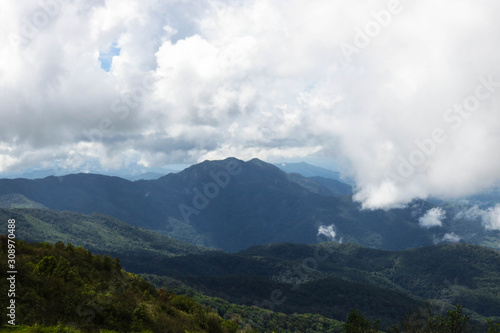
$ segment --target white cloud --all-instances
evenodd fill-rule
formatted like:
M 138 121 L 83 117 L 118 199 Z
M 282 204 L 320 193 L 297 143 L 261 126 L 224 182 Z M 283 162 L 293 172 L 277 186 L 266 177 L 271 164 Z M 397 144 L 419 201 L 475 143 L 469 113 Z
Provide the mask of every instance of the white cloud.
M 500 204 L 495 205 L 486 209 L 482 209 L 476 206 L 473 207 L 465 211 L 461 212 L 457 214 L 456 218 L 462 218 L 471 220 L 480 219 L 485 229 L 490 230 L 500 230 Z
M 12 171 L 53 162 L 55 157 L 64 162 L 84 143 L 99 146 L 97 160 L 101 167 L 120 168 L 135 163 L 156 166 L 172 163 L 192 163 L 210 157 L 266 158 L 276 160 L 289 157 L 335 158 L 357 182 L 356 198 L 366 208 L 384 208 L 401 206 L 415 198 L 463 196 L 485 188 L 500 180 L 500 157 L 496 152 L 499 144 L 500 66 L 495 55 L 500 54 L 500 30 L 495 13 L 500 9 L 500 2 L 488 0 L 401 2 L 400 9 L 378 33 L 369 32 L 369 41 L 346 61 L 340 45 L 356 42 L 358 31 L 376 25 L 374 13 L 388 10 L 391 2 L 379 0 L 369 2 L 313 0 L 307 2 L 296 0 L 285 2 L 257 0 L 251 2 L 154 0 L 48 1 L 42 3 L 61 4 L 56 10 L 41 6 L 37 0 L 5 3 L 0 14 L 0 142 L 11 150 L 0 150 L 0 171 Z M 113 44 L 120 49 L 108 73 L 101 69 L 99 55 L 107 52 Z M 96 158 L 90 149 L 80 152 L 87 163 Z M 45 14 L 49 19 L 33 29 L 34 18 Z M 453 109 L 455 104 L 464 104 L 474 111 Z M 12 45 L 12 36 L 18 36 L 24 43 Z M 144 84 L 144 77 L 154 77 L 154 84 Z
M 332 239 L 334 239 L 336 235 L 336 233 L 333 229 L 333 225 L 331 225 L 327 227 L 323 226 L 320 226 L 318 229 L 318 235 L 324 235 L 331 238 Z
M 422 227 L 426 228 L 437 227 L 442 226 L 442 221 L 446 216 L 445 217 L 445 212 L 442 208 L 438 207 L 436 207 L 427 211 L 423 216 L 419 218 L 419 225 Z
M 453 232 L 451 233 L 447 233 L 443 236 L 442 241 L 443 242 L 447 242 L 456 243 L 460 241 L 461 239 L 462 238 Z
M 342 237 L 340 240 L 336 240 L 336 236 L 335 225 L 333 224 L 328 226 L 322 226 L 324 225 L 319 226 L 317 236 L 323 235 L 329 238 L 331 241 L 336 242 L 342 243 Z
M 488 209 L 483 217 L 483 223 L 486 229 L 491 230 L 500 230 L 500 204 L 495 205 L 497 206 Z

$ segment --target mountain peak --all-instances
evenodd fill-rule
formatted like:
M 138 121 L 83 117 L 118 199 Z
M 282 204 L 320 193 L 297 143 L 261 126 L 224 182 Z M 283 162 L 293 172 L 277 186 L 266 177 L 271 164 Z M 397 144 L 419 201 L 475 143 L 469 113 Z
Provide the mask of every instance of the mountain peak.
M 236 164 L 241 164 L 245 163 L 245 162 L 234 157 L 230 157 L 220 160 L 205 160 L 202 162 L 195 164 L 194 164 L 183 170 L 193 169 L 191 168 L 208 167 L 214 167 L 212 166 L 220 167 L 220 166 L 224 167 L 228 165 L 229 163 Z
M 272 164 L 266 162 L 257 158 L 254 158 L 246 162 L 246 164 L 255 166 L 263 168 L 279 169 L 278 167 Z
M 250 160 L 246 163 L 250 163 L 259 165 L 268 164 L 268 163 L 261 160 L 257 158 L 254 158 Z

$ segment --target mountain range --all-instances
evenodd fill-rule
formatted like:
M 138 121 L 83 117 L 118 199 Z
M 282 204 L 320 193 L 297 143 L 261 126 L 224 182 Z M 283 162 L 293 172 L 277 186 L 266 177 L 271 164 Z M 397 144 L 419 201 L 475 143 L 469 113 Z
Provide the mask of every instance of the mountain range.
M 469 223 L 452 223 L 453 216 L 447 216 L 441 227 L 422 228 L 417 221 L 434 205 L 424 201 L 415 201 L 406 208 L 389 210 L 360 210 L 360 205 L 352 200 L 350 186 L 337 180 L 320 177 L 305 177 L 296 173 L 286 173 L 274 165 L 255 159 L 246 162 L 233 158 L 223 160 L 202 162 L 177 173 L 172 173 L 154 180 L 131 181 L 116 177 L 91 174 L 79 174 L 31 180 L 23 179 L 0 179 L 0 207 L 43 207 L 56 210 L 67 210 L 86 214 L 97 213 L 109 215 L 135 226 L 148 229 L 193 244 L 235 252 L 257 245 L 284 242 L 311 244 L 327 240 L 355 242 L 368 247 L 395 250 L 426 246 L 456 238 L 445 238 L 447 234 L 455 233 L 464 241 L 479 244 L 488 239 L 489 244 L 499 244 L 500 232 L 486 230 L 480 225 Z

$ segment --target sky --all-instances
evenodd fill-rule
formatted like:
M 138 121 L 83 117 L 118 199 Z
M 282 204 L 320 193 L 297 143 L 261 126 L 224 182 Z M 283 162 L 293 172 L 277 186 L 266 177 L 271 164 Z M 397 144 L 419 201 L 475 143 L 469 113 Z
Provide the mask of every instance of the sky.
M 0 175 L 39 167 L 70 171 L 153 169 L 170 165 L 184 165 L 232 156 L 245 160 L 258 158 L 271 162 L 294 161 L 325 161 L 356 181 L 355 198 L 367 209 L 398 207 L 416 198 L 466 196 L 499 184 L 500 174 L 500 44 L 499 1 L 491 0 L 358 1 L 354 0 L 224 1 L 150 0 L 5 0 L 0 3 Z

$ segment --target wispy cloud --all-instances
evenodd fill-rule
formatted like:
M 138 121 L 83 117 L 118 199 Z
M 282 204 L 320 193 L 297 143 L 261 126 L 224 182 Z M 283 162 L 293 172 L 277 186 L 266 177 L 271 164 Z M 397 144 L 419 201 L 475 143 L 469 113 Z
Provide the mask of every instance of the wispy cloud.
M 479 219 L 487 230 L 500 230 L 500 203 L 492 207 L 486 209 L 482 209 L 477 206 L 475 206 L 465 211 L 460 212 L 456 216 L 456 218 L 462 218 L 470 220 L 474 220 Z
M 321 225 L 318 229 L 318 233 L 317 234 L 318 236 L 323 235 L 330 239 L 331 241 L 336 242 L 342 243 L 342 239 L 341 237 L 338 241 L 336 238 L 337 235 L 335 230 L 335 226 L 333 223 L 332 225 L 326 226 Z
M 453 232 L 451 233 L 446 233 L 443 237 L 441 241 L 443 242 L 458 243 L 461 239 L 462 238 Z

